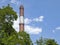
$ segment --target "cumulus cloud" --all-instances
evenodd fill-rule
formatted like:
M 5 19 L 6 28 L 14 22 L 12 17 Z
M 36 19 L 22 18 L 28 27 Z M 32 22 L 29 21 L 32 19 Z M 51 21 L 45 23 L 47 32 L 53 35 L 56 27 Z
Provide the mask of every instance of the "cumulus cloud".
M 39 16 L 39 17 L 31 19 L 27 18 L 25 18 L 24 23 L 27 24 L 31 23 L 32 22 L 43 22 L 44 16 Z
M 25 24 L 28 24 L 32 22 L 32 20 L 28 18 L 25 18 L 24 21 Z
M 19 16 L 18 18 L 15 22 L 14 20 L 13 28 L 18 32 L 19 32 Z
M 60 27 L 56 27 L 55 30 L 52 30 L 53 33 L 57 32 L 56 31 L 60 30 Z
M 32 20 L 28 18 L 25 18 L 24 20 L 26 24 L 25 23 L 25 27 L 24 27 L 26 32 L 30 34 L 38 34 L 42 32 L 42 28 L 38 27 L 35 26 L 35 27 L 28 25 Z M 14 22 L 13 28 L 18 32 L 19 32 L 19 16 L 18 19 L 15 21 Z
M 42 22 L 44 18 L 44 17 L 45 16 L 39 16 L 38 18 L 34 18 L 33 21 L 39 22 L 37 21 Z
M 57 27 L 56 30 L 60 30 L 60 27 Z
M 38 34 L 42 32 L 42 28 L 37 27 L 33 27 L 28 25 L 25 25 L 25 30 L 27 33 L 34 34 Z

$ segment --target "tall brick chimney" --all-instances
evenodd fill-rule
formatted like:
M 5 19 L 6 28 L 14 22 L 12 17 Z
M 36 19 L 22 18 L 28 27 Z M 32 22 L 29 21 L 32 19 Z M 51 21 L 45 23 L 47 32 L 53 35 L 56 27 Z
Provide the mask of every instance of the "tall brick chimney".
M 19 15 L 20 20 L 19 23 L 20 21 L 19 26 L 19 31 L 22 32 L 24 31 L 24 8 L 22 4 L 20 7 L 20 17 Z

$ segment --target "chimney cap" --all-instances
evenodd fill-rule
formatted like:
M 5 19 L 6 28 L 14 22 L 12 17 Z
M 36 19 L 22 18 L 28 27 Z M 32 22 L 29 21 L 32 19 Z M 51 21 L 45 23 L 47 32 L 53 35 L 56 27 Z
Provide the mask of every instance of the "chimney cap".
M 24 9 L 24 6 L 22 5 L 21 4 L 20 9 Z

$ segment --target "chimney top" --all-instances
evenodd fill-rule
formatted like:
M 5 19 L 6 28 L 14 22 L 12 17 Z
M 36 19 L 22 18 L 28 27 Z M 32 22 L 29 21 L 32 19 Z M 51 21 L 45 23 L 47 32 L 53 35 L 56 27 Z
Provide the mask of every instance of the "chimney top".
M 21 4 L 20 9 L 24 9 L 24 6 L 22 5 Z

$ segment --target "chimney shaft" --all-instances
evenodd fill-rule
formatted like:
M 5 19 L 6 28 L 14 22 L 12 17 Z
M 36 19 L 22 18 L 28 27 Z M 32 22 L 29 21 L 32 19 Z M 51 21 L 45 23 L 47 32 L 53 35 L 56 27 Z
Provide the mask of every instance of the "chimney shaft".
M 20 19 L 19 30 L 20 32 L 24 31 L 24 8 L 22 4 L 20 7 Z

